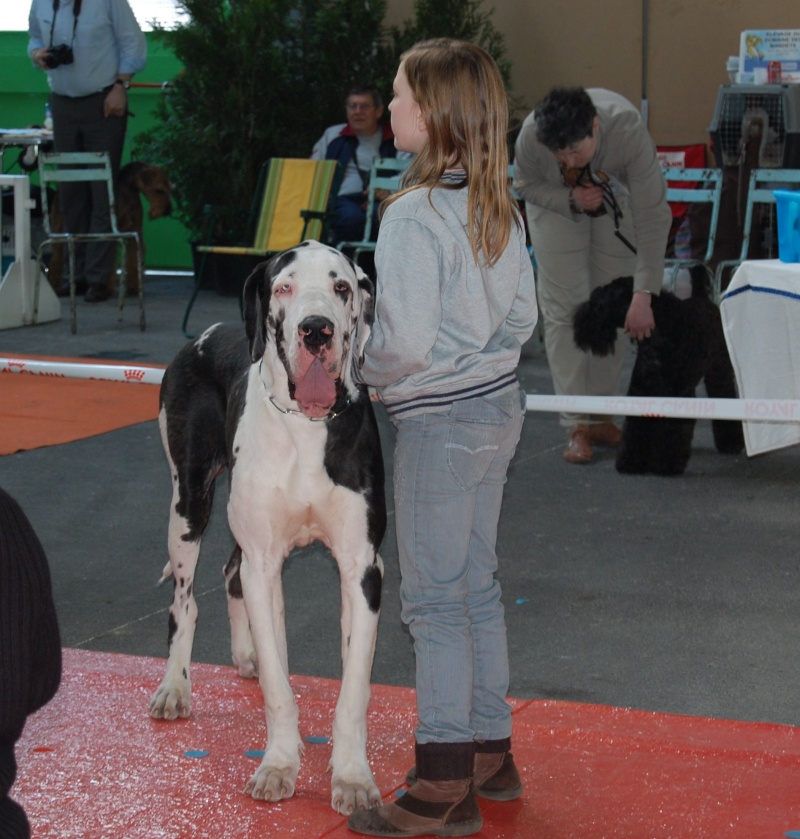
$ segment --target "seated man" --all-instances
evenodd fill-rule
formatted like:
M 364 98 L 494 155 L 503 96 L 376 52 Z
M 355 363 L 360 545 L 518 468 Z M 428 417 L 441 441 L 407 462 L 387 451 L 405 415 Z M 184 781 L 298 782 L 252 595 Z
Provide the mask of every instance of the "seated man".
M 329 127 L 314 146 L 311 158 L 337 160 L 342 167 L 342 178 L 335 204 L 331 229 L 331 243 L 335 245 L 342 241 L 358 241 L 363 238 L 367 211 L 366 203 L 371 165 L 375 158 L 409 156 L 397 152 L 394 145 L 394 136 L 389 125 L 380 123 L 384 110 L 380 94 L 375 87 L 358 86 L 351 89 L 345 101 L 347 122 Z M 379 196 L 371 210 L 373 216 L 372 239 L 376 239 L 378 226 L 377 215 L 378 205 L 384 196 Z

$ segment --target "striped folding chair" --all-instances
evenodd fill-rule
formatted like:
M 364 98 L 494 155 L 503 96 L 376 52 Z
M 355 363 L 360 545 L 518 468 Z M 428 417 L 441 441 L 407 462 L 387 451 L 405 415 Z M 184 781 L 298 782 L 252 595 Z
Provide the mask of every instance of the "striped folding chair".
M 188 337 L 187 326 L 189 316 L 201 286 L 205 259 L 208 254 L 263 258 L 294 246 L 307 239 L 326 241 L 329 216 L 327 208 L 337 173 L 337 161 L 284 158 L 274 158 L 266 163 L 262 175 L 263 188 L 254 208 L 255 223 L 250 245 L 201 245 L 196 250 L 202 255 L 200 268 L 197 273 L 194 291 L 187 305 L 182 324 L 183 333 Z

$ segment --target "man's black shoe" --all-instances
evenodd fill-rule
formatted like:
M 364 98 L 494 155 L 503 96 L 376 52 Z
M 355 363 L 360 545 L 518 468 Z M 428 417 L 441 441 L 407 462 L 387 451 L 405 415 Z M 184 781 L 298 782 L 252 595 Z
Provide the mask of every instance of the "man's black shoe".
M 106 287 L 99 285 L 89 285 L 84 296 L 84 300 L 89 303 L 106 301 L 110 296 Z
M 70 291 L 69 282 L 65 281 L 59 286 L 55 290 L 56 295 L 61 298 L 70 296 Z M 87 290 L 87 285 L 85 281 L 78 281 L 76 284 L 76 295 L 84 294 Z

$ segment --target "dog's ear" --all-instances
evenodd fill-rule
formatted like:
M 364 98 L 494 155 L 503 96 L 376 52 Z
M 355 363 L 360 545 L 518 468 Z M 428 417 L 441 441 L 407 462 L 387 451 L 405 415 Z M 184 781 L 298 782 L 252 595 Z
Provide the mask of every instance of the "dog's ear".
M 593 289 L 588 300 L 576 308 L 572 316 L 573 335 L 576 346 L 580 349 L 598 356 L 606 356 L 614 353 L 619 330 L 624 326 L 625 316 L 631 302 L 633 281 L 633 277 L 621 277 L 605 285 Z
M 575 345 L 581 350 L 585 352 L 591 351 L 591 345 L 592 335 L 591 331 L 592 325 L 591 315 L 592 315 L 590 303 L 587 301 L 578 306 L 574 311 L 572 316 L 573 336 Z
M 353 264 L 357 282 L 355 293 L 355 304 L 358 309 L 358 313 L 351 338 L 351 358 L 349 374 L 349 380 L 363 384 L 360 372 L 364 356 L 364 348 L 371 333 L 374 311 L 374 284 L 361 268 Z
M 358 366 L 362 365 L 364 348 L 370 335 L 374 316 L 375 301 L 374 297 L 375 291 L 373 282 L 361 269 L 356 266 L 356 270 L 358 282 L 358 289 L 361 305 L 356 327 L 354 341 L 354 361 Z
M 573 330 L 573 337 L 576 347 L 585 352 L 590 352 L 594 355 L 603 357 L 614 353 L 618 327 L 615 314 L 606 304 L 603 294 L 597 295 L 593 292 L 589 300 L 578 306 L 574 311 L 572 320 Z
M 262 357 L 266 348 L 266 339 L 267 331 L 266 320 L 268 315 L 271 287 L 273 259 L 259 264 L 245 281 L 243 292 L 243 308 L 246 333 L 248 338 L 251 363 L 255 363 Z

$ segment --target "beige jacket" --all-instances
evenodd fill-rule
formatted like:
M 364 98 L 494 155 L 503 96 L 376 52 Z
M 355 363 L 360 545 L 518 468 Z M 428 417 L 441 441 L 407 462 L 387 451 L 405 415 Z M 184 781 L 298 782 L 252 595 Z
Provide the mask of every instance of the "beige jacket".
M 654 143 L 637 109 L 621 95 L 604 89 L 586 89 L 596 108 L 600 124 L 597 150 L 591 164 L 593 171 L 602 170 L 617 179 L 629 194 L 624 199 L 634 232 L 637 255 L 633 288 L 658 293 L 662 286 L 664 259 L 672 215 L 666 200 L 666 186 L 659 164 Z M 529 224 L 535 225 L 535 219 L 543 210 L 569 219 L 573 218 L 569 205 L 569 189 L 563 184 L 560 169 L 554 154 L 536 140 L 534 117 L 532 112 L 524 122 L 516 143 L 514 187 L 526 201 Z M 613 217 L 604 216 L 602 222 L 613 226 Z

